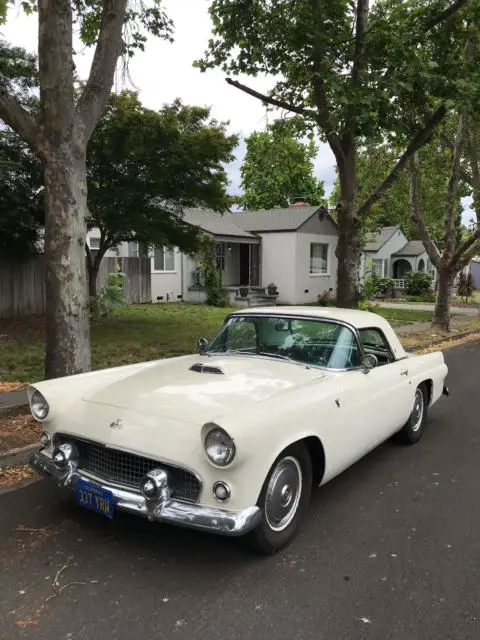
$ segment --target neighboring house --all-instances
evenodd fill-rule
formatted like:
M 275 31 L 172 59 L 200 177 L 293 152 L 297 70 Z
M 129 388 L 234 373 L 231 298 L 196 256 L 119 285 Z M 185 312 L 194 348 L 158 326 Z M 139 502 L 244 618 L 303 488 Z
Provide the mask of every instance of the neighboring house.
M 474 285 L 476 289 L 480 289 L 480 258 L 478 257 L 472 259 L 469 266 L 469 270 L 472 275 Z
M 394 279 L 394 285 L 396 289 L 405 289 L 405 278 L 408 273 L 417 271 L 428 272 L 432 278 L 432 285 L 436 280 L 436 270 L 431 263 L 422 242 L 417 240 L 408 241 L 400 226 L 383 227 L 378 233 L 368 235 L 362 255 L 360 272 L 362 278 L 374 274 L 380 277 L 386 277 Z

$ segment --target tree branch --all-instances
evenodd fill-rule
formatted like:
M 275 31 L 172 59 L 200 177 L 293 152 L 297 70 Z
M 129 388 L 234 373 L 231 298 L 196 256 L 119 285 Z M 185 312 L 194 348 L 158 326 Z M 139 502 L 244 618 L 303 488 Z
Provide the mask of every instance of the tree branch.
M 444 10 L 439 13 L 428 20 L 425 25 L 425 30 L 428 31 L 432 29 L 439 24 L 445 21 L 453 16 L 465 6 L 466 6 L 469 0 L 455 0 L 455 2 Z
M 351 74 L 352 82 L 353 85 L 357 85 L 359 81 L 359 77 L 364 65 L 364 54 L 365 35 L 367 28 L 367 24 L 369 9 L 369 0 L 357 0 L 356 15 L 356 22 L 355 43 L 354 56 Z
M 4 123 L 13 129 L 31 148 L 37 154 L 41 145 L 41 137 L 38 124 L 36 120 L 27 110 L 23 108 L 17 100 L 4 89 L 0 89 L 0 117 Z
M 310 118 L 316 119 L 317 115 L 314 110 L 296 106 L 274 98 L 261 93 L 241 83 L 230 78 L 226 78 L 226 83 L 267 104 L 279 108 Z
M 412 139 L 388 176 L 383 181 L 376 190 L 364 203 L 358 210 L 357 214 L 359 217 L 367 215 L 372 207 L 398 178 L 402 170 L 411 156 L 428 142 L 437 126 L 446 117 L 446 108 L 442 104 L 431 116 L 423 128 Z
M 437 269 L 441 269 L 441 256 L 435 244 L 432 239 L 421 214 L 420 195 L 420 180 L 418 166 L 418 155 L 416 151 L 409 157 L 409 165 L 411 177 L 410 184 L 410 213 L 422 241 L 429 257 L 432 262 Z
M 127 0 L 104 0 L 100 29 L 97 43 L 89 77 L 78 103 L 77 108 L 79 123 L 85 138 L 88 141 L 106 106 L 111 90 L 116 65 L 123 48 L 122 31 L 126 12 Z
M 445 218 L 444 223 L 445 227 L 443 257 L 445 261 L 449 262 L 454 252 L 456 235 L 455 228 L 455 219 L 454 214 L 455 210 L 457 190 L 459 178 L 459 168 L 462 148 L 464 143 L 465 133 L 465 118 L 462 113 L 459 118 L 452 156 L 452 160 L 445 205 Z
M 471 182 L 467 183 L 471 186 L 473 193 L 473 199 L 474 209 L 476 214 L 477 222 L 480 226 L 480 160 L 477 147 L 476 132 L 474 128 L 471 128 L 467 138 L 467 148 L 471 169 Z
M 324 72 L 325 45 L 319 25 L 322 25 L 324 18 L 320 0 L 311 0 L 312 19 L 315 26 L 315 35 L 312 50 L 313 76 L 313 89 L 317 111 L 316 121 L 323 131 L 328 143 L 334 154 L 339 165 L 343 163 L 345 159 L 345 152 L 340 137 L 335 131 L 334 127 L 331 121 L 331 111 L 326 92 L 323 78 Z M 360 3 L 366 0 L 359 0 Z
M 463 264 L 464 266 L 470 261 L 471 257 L 474 257 L 480 248 L 479 242 L 480 240 L 480 227 L 478 227 L 474 233 L 458 247 L 456 251 L 451 260 L 451 265 L 454 266 L 457 264 Z

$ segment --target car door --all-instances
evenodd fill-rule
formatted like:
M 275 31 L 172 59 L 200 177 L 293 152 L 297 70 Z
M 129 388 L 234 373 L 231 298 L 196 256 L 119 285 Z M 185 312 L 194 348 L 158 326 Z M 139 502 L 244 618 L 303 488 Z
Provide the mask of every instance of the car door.
M 386 338 L 381 330 L 376 327 L 359 329 L 359 336 L 364 353 L 374 355 L 378 361 L 377 366 L 365 373 L 361 371 L 357 373 L 359 387 L 363 389 L 369 401 L 366 411 L 371 422 L 372 440 L 372 445 L 376 446 L 401 428 L 408 419 L 413 405 L 414 392 L 412 381 L 409 377 L 408 358 L 396 360 Z

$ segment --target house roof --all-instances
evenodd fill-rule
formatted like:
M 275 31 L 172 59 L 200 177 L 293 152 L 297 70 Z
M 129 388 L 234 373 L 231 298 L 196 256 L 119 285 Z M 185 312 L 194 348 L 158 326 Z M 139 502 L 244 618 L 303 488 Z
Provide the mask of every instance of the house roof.
M 184 210 L 184 221 L 209 233 L 218 236 L 226 236 L 250 238 L 256 238 L 256 236 L 234 223 L 232 214 L 228 213 L 223 214 L 210 210 L 196 209 L 190 208 Z
M 301 207 L 291 207 L 257 211 L 253 212 L 249 211 L 234 213 L 230 214 L 236 225 L 248 231 L 260 233 L 264 232 L 285 231 L 295 231 L 319 210 L 320 206 L 303 206 Z
M 418 256 L 425 253 L 425 248 L 423 242 L 418 240 L 414 240 L 408 242 L 405 246 L 391 256 Z
M 379 250 L 397 231 L 401 230 L 401 226 L 394 226 L 384 227 L 376 233 L 369 234 L 365 245 L 363 250 L 368 251 L 375 252 Z

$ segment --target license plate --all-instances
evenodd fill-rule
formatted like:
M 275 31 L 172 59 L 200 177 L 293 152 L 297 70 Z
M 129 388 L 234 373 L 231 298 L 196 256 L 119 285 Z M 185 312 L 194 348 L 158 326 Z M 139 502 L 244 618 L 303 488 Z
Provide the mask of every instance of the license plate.
M 78 479 L 76 483 L 76 500 L 78 505 L 88 508 L 109 518 L 113 518 L 114 505 L 112 492 L 86 481 Z

